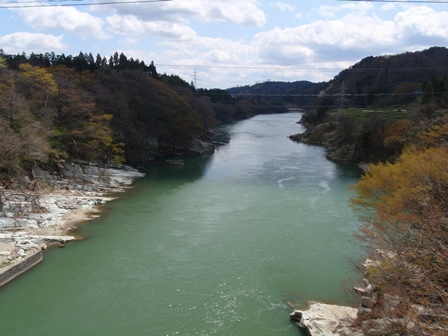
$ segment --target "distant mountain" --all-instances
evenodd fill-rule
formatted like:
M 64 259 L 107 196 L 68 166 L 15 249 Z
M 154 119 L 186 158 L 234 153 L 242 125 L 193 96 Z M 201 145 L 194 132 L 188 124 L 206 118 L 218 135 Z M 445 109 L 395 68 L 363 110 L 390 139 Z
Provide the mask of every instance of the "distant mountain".
M 282 82 L 280 81 L 268 81 L 250 86 L 243 86 L 230 88 L 226 90 L 233 96 L 250 98 L 268 102 L 282 103 L 286 106 L 303 107 L 311 107 L 316 106 L 319 93 L 327 87 L 328 83 L 313 83 L 309 81 Z
M 287 106 L 308 107 L 317 107 L 319 97 L 328 97 L 333 98 L 333 106 L 337 106 L 342 89 L 346 94 L 348 107 L 387 106 L 397 104 L 404 104 L 414 101 L 429 81 L 433 82 L 434 90 L 437 91 L 437 83 L 443 78 L 448 76 L 448 49 L 444 47 L 433 47 L 426 50 L 387 56 L 369 56 L 340 73 L 329 82 L 313 83 L 308 81 L 282 82 L 271 81 L 248 86 L 234 87 L 226 90 L 233 96 L 253 97 L 282 103 Z

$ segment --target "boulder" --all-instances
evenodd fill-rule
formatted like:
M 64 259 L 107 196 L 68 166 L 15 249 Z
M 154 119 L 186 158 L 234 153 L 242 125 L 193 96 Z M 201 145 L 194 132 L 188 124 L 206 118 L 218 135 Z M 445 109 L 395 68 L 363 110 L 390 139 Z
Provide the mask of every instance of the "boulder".
M 357 310 L 356 308 L 333 305 L 318 303 L 312 303 L 308 310 L 300 311 L 301 310 L 296 310 L 290 314 L 290 317 L 306 335 L 311 336 L 350 335 L 356 336 L 357 335 L 361 336 L 362 332 L 352 327 L 357 315 Z
M 372 316 L 372 309 L 370 308 L 365 307 L 361 305 L 360 306 L 357 311 L 357 318 L 361 320 L 367 320 L 371 318 Z
M 377 299 L 373 297 L 366 296 L 362 296 L 364 297 L 361 297 L 361 305 L 364 307 L 369 308 L 373 308 L 377 302 Z

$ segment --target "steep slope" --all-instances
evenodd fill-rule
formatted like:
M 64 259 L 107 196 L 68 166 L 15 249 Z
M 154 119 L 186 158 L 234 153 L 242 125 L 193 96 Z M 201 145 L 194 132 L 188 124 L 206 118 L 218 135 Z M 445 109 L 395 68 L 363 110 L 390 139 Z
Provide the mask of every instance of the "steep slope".
M 338 95 L 344 84 L 348 98 L 347 103 L 348 107 L 386 106 L 394 104 L 400 104 L 412 102 L 421 92 L 426 82 L 439 80 L 448 75 L 448 49 L 444 47 L 434 47 L 426 50 L 389 56 L 368 56 L 348 69 L 344 70 L 328 83 L 327 87 L 324 91 L 326 95 Z

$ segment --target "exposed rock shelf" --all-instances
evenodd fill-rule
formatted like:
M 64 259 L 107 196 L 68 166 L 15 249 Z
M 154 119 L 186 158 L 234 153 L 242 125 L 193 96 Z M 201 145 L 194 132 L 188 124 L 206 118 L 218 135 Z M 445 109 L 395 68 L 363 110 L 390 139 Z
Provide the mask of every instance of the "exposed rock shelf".
M 10 281 L 19 274 L 14 274 L 14 268 L 22 273 L 37 263 L 26 262 L 30 256 L 35 255 L 49 244 L 57 244 L 61 246 L 66 242 L 77 238 L 69 233 L 76 223 L 94 218 L 92 214 L 98 206 L 114 199 L 110 194 L 123 191 L 136 179 L 144 176 L 144 174 L 128 166 L 111 166 L 106 168 L 79 161 L 65 164 L 62 172 L 56 175 L 39 169 L 33 172 L 37 180 L 42 180 L 51 185 L 51 189 L 45 189 L 36 188 L 24 191 L 0 189 L 0 274 L 6 272 L 11 273 Z M 5 276 L 2 284 L 7 283 L 10 276 Z M 24 267 L 19 267 L 21 263 Z

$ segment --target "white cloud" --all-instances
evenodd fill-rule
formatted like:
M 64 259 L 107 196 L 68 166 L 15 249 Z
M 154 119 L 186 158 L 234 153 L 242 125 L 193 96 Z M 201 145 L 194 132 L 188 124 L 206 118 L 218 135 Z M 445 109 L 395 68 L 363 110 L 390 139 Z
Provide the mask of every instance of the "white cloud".
M 115 33 L 124 35 L 128 34 L 135 35 L 157 35 L 169 38 L 173 38 L 183 40 L 188 40 L 196 37 L 196 34 L 194 30 L 187 26 L 182 24 L 163 21 L 153 21 L 149 22 L 141 20 L 133 15 L 127 15 L 123 16 L 117 15 L 113 15 L 105 19 L 108 23 L 115 32 Z
M 337 9 L 338 7 L 331 6 L 327 5 L 322 5 L 324 6 L 320 6 L 317 12 L 322 16 L 326 18 L 335 18 L 338 10 Z
M 344 59 L 356 59 L 360 55 L 372 50 L 372 46 L 380 45 L 385 46 L 393 43 L 393 39 L 389 32 L 392 24 L 376 18 L 366 17 L 360 17 L 356 15 L 348 15 L 345 20 L 317 21 L 310 24 L 284 29 L 277 28 L 271 31 L 257 34 L 252 42 L 260 49 L 260 57 L 272 64 L 307 64 L 311 62 L 320 62 L 329 60 L 340 61 Z
M 345 3 L 337 6 L 323 5 L 318 8 L 317 12 L 325 18 L 334 18 L 342 12 L 347 12 L 356 13 L 359 15 L 364 15 L 375 7 L 371 4 L 366 2 L 358 2 L 356 3 Z
M 199 37 L 191 41 L 171 42 L 166 42 L 162 44 L 171 49 L 169 56 L 175 63 L 179 64 L 212 65 L 222 65 L 237 64 L 244 65 L 245 60 L 249 59 L 253 60 L 256 56 L 256 51 L 248 44 L 242 41 L 236 41 L 220 38 Z
M 47 52 L 50 50 L 64 50 L 67 46 L 62 43 L 63 35 L 58 36 L 36 33 L 20 32 L 6 35 L 0 37 L 0 44 L 2 45 L 2 49 L 7 53 L 20 53 L 26 50 L 32 51 L 38 53 L 43 52 Z
M 52 30 L 59 29 L 67 31 L 86 37 L 93 37 L 99 39 L 107 39 L 108 35 L 103 31 L 103 20 L 88 13 L 79 11 L 79 10 L 73 7 L 67 7 L 53 6 L 55 7 L 42 8 L 38 8 L 19 10 L 24 22 L 39 30 Z
M 381 9 L 384 11 L 390 11 L 395 9 L 396 7 L 395 3 L 387 3 L 383 5 L 382 4 Z
M 273 7 L 278 9 L 282 11 L 289 11 L 294 12 L 295 10 L 294 6 L 288 4 L 281 1 L 277 1 L 272 5 Z
M 313 22 L 292 27 L 280 28 L 259 32 L 251 41 L 214 38 L 201 37 L 189 27 L 189 14 L 179 18 L 177 22 L 166 22 L 164 27 L 159 21 L 147 22 L 138 19 L 134 16 L 113 16 L 108 19 L 108 23 L 116 26 L 117 31 L 130 32 L 137 34 L 170 34 L 178 39 L 166 39 L 156 47 L 163 50 L 163 59 L 157 54 L 148 54 L 152 59 L 143 58 L 146 62 L 152 60 L 165 65 L 174 64 L 182 67 L 158 67 L 159 72 L 175 73 L 188 81 L 192 79 L 194 66 L 198 66 L 198 86 L 223 87 L 223 83 L 244 84 L 271 78 L 291 81 L 305 79 L 315 81 L 329 80 L 341 70 L 370 55 L 392 54 L 411 50 L 416 44 L 421 49 L 434 45 L 446 45 L 448 32 L 448 18 L 446 12 L 436 12 L 424 6 L 411 6 L 404 8 L 396 17 L 380 18 L 372 11 L 371 4 L 360 5 L 340 6 L 340 12 L 333 12 L 337 17 Z M 169 27 L 173 23 L 177 23 L 177 30 Z M 443 39 L 444 43 L 434 43 Z M 419 41 L 426 44 L 418 45 Z
M 367 14 L 369 6 L 358 7 L 362 12 L 354 12 L 337 19 L 316 21 L 311 23 L 290 28 L 277 28 L 270 31 L 261 32 L 254 37 L 253 46 L 259 50 L 259 56 L 266 62 L 272 64 L 307 64 L 319 62 L 350 60 L 356 61 L 365 56 L 407 51 L 411 48 L 425 48 L 434 45 L 446 45 L 448 41 L 448 12 L 437 12 L 427 6 L 417 6 L 409 7 L 398 14 L 392 20 L 381 19 L 374 15 Z M 325 15 L 325 9 L 323 5 L 322 10 Z
M 404 43 L 416 45 L 427 45 L 430 40 L 444 44 L 448 43 L 448 12 L 437 12 L 430 8 L 425 6 L 421 6 L 419 7 L 410 7 L 407 10 L 396 15 L 394 22 L 395 22 L 395 30 L 394 34 L 396 39 Z
M 155 4 L 132 4 L 115 6 L 111 5 L 106 8 L 111 9 L 112 7 L 116 15 L 132 15 L 144 21 L 150 22 L 155 21 L 166 21 L 171 22 L 184 23 L 190 20 L 197 20 L 205 22 L 210 22 L 217 21 L 234 23 L 235 24 L 261 26 L 267 21 L 264 12 L 258 8 L 256 0 L 190 0 L 186 1 L 177 1 L 163 2 Z M 99 10 L 104 10 L 105 8 L 99 8 Z

